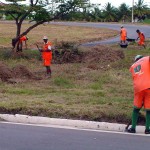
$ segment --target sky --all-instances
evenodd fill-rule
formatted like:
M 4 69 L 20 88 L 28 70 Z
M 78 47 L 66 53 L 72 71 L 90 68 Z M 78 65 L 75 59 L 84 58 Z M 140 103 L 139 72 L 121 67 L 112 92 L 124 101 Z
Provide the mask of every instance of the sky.
M 132 6 L 132 2 L 133 0 L 89 0 L 92 2 L 90 3 L 101 3 L 101 6 L 105 6 L 106 3 L 110 2 L 113 6 L 117 7 L 121 5 L 119 4 L 125 3 L 129 6 Z M 144 2 L 150 6 L 150 0 L 144 0 Z M 134 1 L 134 2 L 138 2 L 138 0 L 134 0 Z

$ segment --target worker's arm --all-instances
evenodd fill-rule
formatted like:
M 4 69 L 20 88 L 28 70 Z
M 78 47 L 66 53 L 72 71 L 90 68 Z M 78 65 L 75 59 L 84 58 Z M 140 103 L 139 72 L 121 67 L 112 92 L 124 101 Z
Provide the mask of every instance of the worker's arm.
M 47 49 L 48 50 L 41 50 L 41 52 L 51 52 L 52 48 L 50 45 L 49 45 Z
M 25 46 L 27 50 L 27 43 L 25 39 Z
M 140 39 L 139 38 L 139 36 L 138 36 L 136 40 Z

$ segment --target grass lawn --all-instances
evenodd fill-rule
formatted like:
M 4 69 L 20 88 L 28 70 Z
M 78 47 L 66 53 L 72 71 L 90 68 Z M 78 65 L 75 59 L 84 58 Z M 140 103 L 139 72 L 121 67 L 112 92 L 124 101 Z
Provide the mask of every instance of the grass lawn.
M 145 49 L 140 48 L 135 44 L 130 44 L 127 49 L 122 49 L 116 45 L 111 45 L 111 49 L 120 49 L 124 52 L 125 58 L 121 60 L 108 64 L 107 70 L 99 69 L 94 69 L 88 68 L 88 63 L 77 63 L 55 64 L 52 65 L 52 78 L 37 81 L 31 80 L 24 82 L 19 82 L 15 84 L 10 84 L 0 81 L 0 113 L 16 113 L 32 115 L 53 117 L 60 118 L 82 119 L 98 121 L 121 122 L 127 122 L 131 118 L 133 93 L 131 76 L 129 72 L 129 67 L 133 62 L 133 58 L 136 54 L 149 55 L 149 46 Z M 48 37 L 54 40 L 56 39 L 61 40 L 81 42 L 104 38 L 104 32 L 106 38 L 116 34 L 118 32 L 112 31 L 107 36 L 107 30 L 85 28 L 81 27 L 70 27 L 49 25 L 39 27 L 29 34 L 30 39 L 29 40 L 31 44 L 37 41 L 40 41 L 43 35 L 46 35 L 47 31 L 49 31 Z M 8 58 L 7 52 L 4 48 L 0 48 L 0 60 L 10 67 L 13 67 L 17 64 L 22 64 L 28 67 L 33 72 L 38 75 L 39 75 L 45 72 L 45 68 L 42 66 L 42 62 L 35 58 L 25 59 L 16 59 Z M 0 41 L 0 45 L 7 46 L 14 33 L 14 25 L 9 25 L 11 29 L 7 29 L 0 23 L 0 38 L 5 37 L 4 41 Z M 38 55 L 38 51 L 31 51 L 30 49 L 23 52 L 29 55 Z M 80 47 L 80 51 L 91 51 L 94 49 Z M 13 33 L 8 34 L 11 30 Z M 86 38 L 82 36 L 86 34 Z M 101 63 L 96 65 L 102 65 Z
M 150 19 L 146 19 L 145 18 L 144 23 L 149 24 L 150 24 Z

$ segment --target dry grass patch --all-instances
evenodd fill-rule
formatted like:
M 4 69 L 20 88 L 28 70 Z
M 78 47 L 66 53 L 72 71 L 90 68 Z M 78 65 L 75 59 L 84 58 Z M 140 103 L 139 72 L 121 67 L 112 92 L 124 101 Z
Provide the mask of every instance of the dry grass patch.
M 69 26 L 57 25 L 47 24 L 49 25 L 41 25 L 29 32 L 28 36 L 29 38 L 28 45 L 36 48 L 36 46 L 33 46 L 33 44 L 40 41 L 42 42 L 42 37 L 46 34 L 53 43 L 61 41 L 73 42 L 80 43 L 98 40 L 106 39 L 106 38 L 114 36 L 118 34 L 118 31 L 111 30 L 107 29 L 101 29 L 86 27 L 73 27 Z M 16 28 L 15 23 L 0 23 L 0 46 L 11 46 L 11 39 L 15 36 L 16 32 Z M 23 24 L 22 28 L 22 32 L 23 31 L 31 25 L 29 24 Z

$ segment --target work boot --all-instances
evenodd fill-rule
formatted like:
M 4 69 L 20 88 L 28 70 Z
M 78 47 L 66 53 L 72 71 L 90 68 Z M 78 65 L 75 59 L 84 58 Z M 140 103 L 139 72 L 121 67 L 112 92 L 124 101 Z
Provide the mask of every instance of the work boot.
M 145 129 L 145 134 L 150 134 L 150 129 Z
M 136 130 L 132 128 L 131 128 L 126 131 L 129 133 L 136 133 Z

